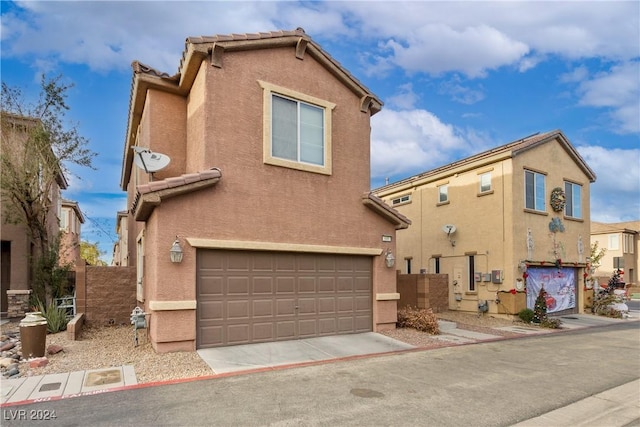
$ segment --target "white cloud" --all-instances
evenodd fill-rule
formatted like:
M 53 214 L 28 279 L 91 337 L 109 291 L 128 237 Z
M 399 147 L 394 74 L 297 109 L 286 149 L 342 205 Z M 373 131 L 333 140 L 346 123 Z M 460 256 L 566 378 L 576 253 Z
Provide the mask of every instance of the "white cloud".
M 395 106 L 401 109 L 411 109 L 415 107 L 415 105 L 419 99 L 418 95 L 413 91 L 413 86 L 410 82 L 399 86 L 400 91 L 401 92 L 388 98 L 387 102 L 389 106 Z
M 581 82 L 578 89 L 581 96 L 579 103 L 584 106 L 603 107 L 611 109 L 610 115 L 621 133 L 633 133 L 640 132 L 640 61 L 634 61 L 613 66 L 609 71 L 600 73 L 594 77 Z
M 578 150 L 589 166 L 593 169 L 597 176 L 596 182 L 592 184 L 590 197 L 591 205 L 591 219 L 595 221 L 608 222 L 620 222 L 640 219 L 640 167 L 640 149 L 609 149 L 598 146 L 579 146 Z
M 450 162 L 455 153 L 466 152 L 468 148 L 467 144 L 454 127 L 444 123 L 431 113 L 425 110 L 397 111 L 385 109 L 372 118 L 371 153 L 371 159 L 372 177 L 380 179 L 395 176 L 404 176 L 414 173 L 419 173 Z

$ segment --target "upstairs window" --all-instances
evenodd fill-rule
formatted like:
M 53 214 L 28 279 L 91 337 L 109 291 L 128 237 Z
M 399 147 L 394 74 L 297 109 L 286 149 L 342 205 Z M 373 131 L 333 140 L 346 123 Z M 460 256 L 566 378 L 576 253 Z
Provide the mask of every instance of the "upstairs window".
M 445 203 L 449 201 L 448 196 L 448 185 L 446 184 L 438 186 L 438 203 Z
M 545 197 L 545 175 L 536 172 L 525 170 L 525 208 L 528 209 L 542 212 L 546 212 Z
M 264 91 L 264 163 L 330 175 L 331 171 L 331 113 L 335 104 L 312 97 L 264 82 L 259 82 Z
M 398 205 L 407 203 L 411 201 L 411 195 L 409 194 L 405 195 L 403 195 L 403 196 L 392 199 L 392 206 L 396 206 Z
M 486 193 L 491 191 L 492 190 L 491 181 L 491 172 L 487 172 L 479 175 L 479 192 L 482 193 Z
M 581 205 L 581 185 L 576 184 L 569 182 L 565 182 L 565 193 L 566 197 L 565 212 L 564 212 L 566 216 L 576 218 L 582 218 Z

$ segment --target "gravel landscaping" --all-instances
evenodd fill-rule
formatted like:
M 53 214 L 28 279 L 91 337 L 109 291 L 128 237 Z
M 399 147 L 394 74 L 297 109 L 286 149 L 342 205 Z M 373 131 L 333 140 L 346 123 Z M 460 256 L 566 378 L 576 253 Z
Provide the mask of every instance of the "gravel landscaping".
M 19 376 L 28 376 L 106 368 L 124 365 L 133 365 L 139 383 L 143 383 L 213 375 L 213 371 L 209 367 L 195 352 L 179 352 L 158 354 L 153 349 L 146 335 L 146 330 L 139 330 L 139 346 L 135 346 L 132 325 L 83 329 L 80 340 L 70 340 L 65 332 L 47 335 L 47 348 L 53 345 L 63 347 L 59 353 L 47 355 L 48 363 L 41 367 L 31 367 L 27 361 L 23 360 L 18 364 Z M 437 313 L 439 319 L 456 322 L 459 328 L 508 337 L 519 335 L 513 333 L 500 331 L 492 328 L 514 325 L 519 322 L 488 316 L 455 312 Z M 423 348 L 434 348 L 452 345 L 426 333 L 407 328 L 382 332 L 387 336 Z M 2 340 L 6 341 L 12 335 L 19 339 L 19 325 L 16 321 L 1 326 Z M 3 353 L 3 358 L 11 355 Z M 19 349 L 19 342 L 15 349 Z

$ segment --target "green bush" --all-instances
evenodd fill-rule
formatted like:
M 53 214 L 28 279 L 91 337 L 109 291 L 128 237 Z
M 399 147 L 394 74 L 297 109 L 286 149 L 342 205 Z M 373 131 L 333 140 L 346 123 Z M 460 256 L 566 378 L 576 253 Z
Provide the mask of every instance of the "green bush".
M 534 317 L 534 313 L 532 309 L 526 308 L 524 309 L 523 309 L 518 313 L 518 317 L 525 323 L 531 323 Z
M 421 309 L 410 307 L 406 307 L 398 310 L 398 317 L 397 326 L 401 328 L 411 328 L 434 335 L 439 335 L 439 328 L 438 319 L 431 309 Z
M 623 318 L 622 312 L 611 307 L 612 304 L 618 302 L 618 298 L 616 295 L 610 294 L 605 291 L 600 292 L 602 293 L 597 294 L 594 300 L 592 307 L 592 312 L 598 315 L 615 318 Z
M 40 311 L 42 315 L 47 321 L 47 331 L 50 333 L 57 333 L 66 330 L 68 320 L 66 310 L 56 307 L 54 303 L 50 303 L 46 308 L 42 302 L 38 302 L 38 306 Z

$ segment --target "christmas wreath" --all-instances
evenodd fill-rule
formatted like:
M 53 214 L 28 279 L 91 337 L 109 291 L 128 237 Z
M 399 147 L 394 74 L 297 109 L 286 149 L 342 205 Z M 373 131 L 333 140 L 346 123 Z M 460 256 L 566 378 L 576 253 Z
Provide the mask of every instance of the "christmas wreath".
M 565 205 L 566 200 L 566 196 L 564 191 L 559 187 L 557 187 L 552 190 L 550 197 L 550 203 L 552 208 L 555 212 L 559 212 L 563 210 Z

